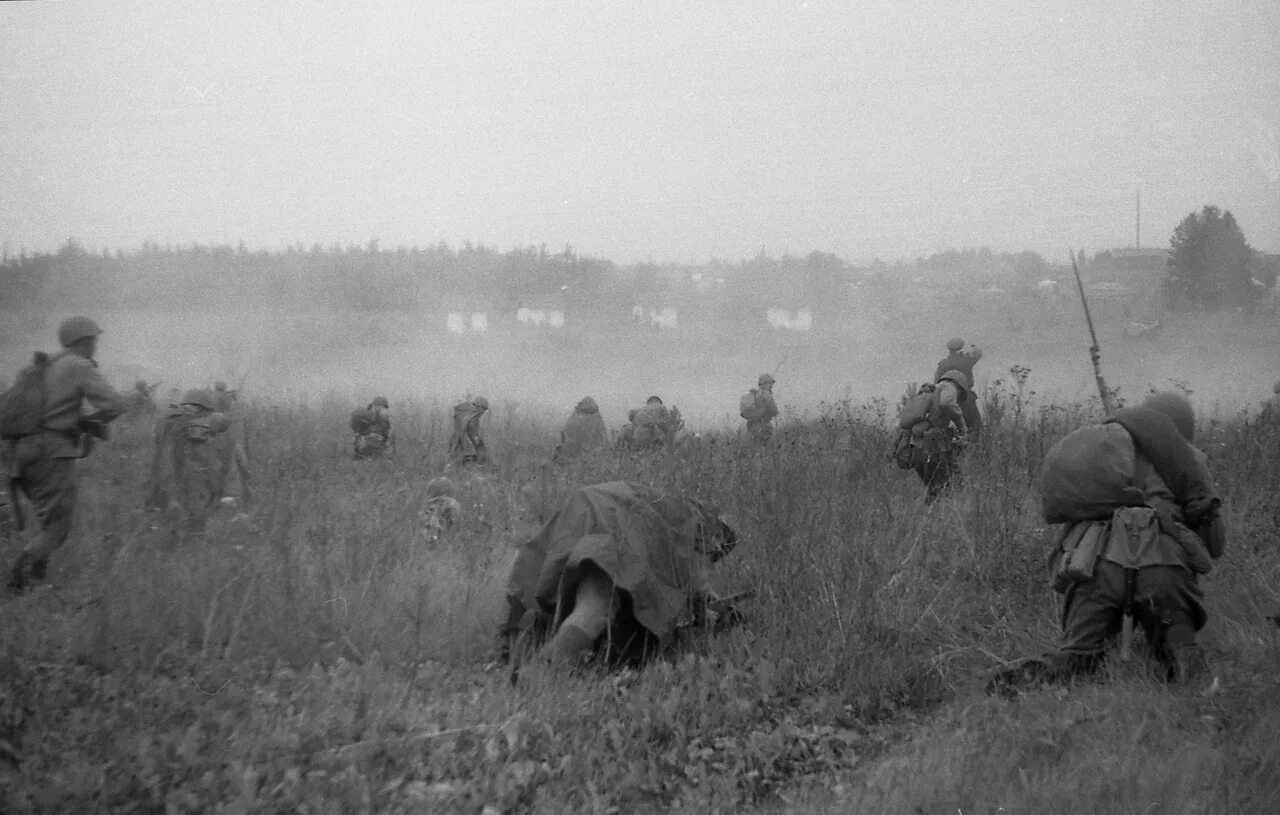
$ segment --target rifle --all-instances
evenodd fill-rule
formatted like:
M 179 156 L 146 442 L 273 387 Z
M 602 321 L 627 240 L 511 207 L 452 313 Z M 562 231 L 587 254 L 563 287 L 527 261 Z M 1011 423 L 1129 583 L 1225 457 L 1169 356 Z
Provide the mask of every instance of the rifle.
M 1104 412 L 1109 415 L 1115 411 L 1112 396 L 1107 387 L 1101 370 L 1100 349 L 1074 252 L 1069 250 L 1073 269 L 1079 292 L 1091 340 L 1090 355 L 1095 378 Z M 1134 620 L 1131 606 L 1132 598 L 1126 597 L 1126 604 L 1123 610 L 1120 659 L 1126 662 L 1131 658 Z
M 1085 292 L 1074 253 L 1069 250 L 1073 269 L 1079 292 L 1091 340 L 1090 355 L 1096 383 L 1105 413 L 1109 415 L 1114 411 L 1114 407 L 1111 394 L 1107 387 L 1101 370 L 1100 357 L 1100 349 Z

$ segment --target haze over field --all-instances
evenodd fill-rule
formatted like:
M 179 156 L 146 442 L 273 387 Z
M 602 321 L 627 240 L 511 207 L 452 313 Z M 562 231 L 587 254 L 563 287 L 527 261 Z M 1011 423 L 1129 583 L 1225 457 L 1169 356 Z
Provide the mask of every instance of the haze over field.
M 71 235 L 91 249 L 135 247 L 145 240 L 281 246 L 380 239 L 385 246 L 474 241 L 500 247 L 567 244 L 616 262 L 738 260 L 759 251 L 830 251 L 852 260 L 912 256 L 959 245 L 1034 250 L 1057 259 L 1066 246 L 1119 247 L 1134 241 L 1134 192 L 1143 191 L 1144 245 L 1162 245 L 1179 217 L 1211 201 L 1232 210 L 1257 249 L 1280 250 L 1280 7 L 1271 0 L 950 4 L 886 2 L 616 3 L 407 2 L 364 5 L 284 1 L 175 5 L 165 2 L 6 3 L 0 6 L 0 132 L 0 238 L 10 252 L 51 250 Z

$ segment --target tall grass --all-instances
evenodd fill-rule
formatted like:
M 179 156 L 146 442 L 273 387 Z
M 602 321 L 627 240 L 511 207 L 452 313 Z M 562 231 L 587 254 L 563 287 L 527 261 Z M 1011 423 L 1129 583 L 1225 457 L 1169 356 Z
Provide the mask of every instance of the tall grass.
M 991 670 L 1014 658 L 1053 647 L 1058 613 L 1043 574 L 1049 531 L 1040 523 L 1035 478 L 1045 450 L 1067 430 L 1091 419 L 1090 405 L 1035 408 L 1018 376 L 988 391 L 989 424 L 983 444 L 967 454 L 960 486 L 930 506 L 916 477 L 887 463 L 889 405 L 825 404 L 815 416 L 792 418 L 763 449 L 728 433 L 691 437 L 675 451 L 641 456 L 605 451 L 566 467 L 550 467 L 554 419 L 496 405 L 488 432 L 497 463 L 491 470 L 458 475 L 465 510 L 460 525 L 437 540 L 426 532 L 424 484 L 443 471 L 447 426 L 442 410 L 410 405 L 397 409 L 398 455 L 387 461 L 351 461 L 341 404 L 248 405 L 244 410 L 256 488 L 248 517 L 217 516 L 202 540 L 176 540 L 165 523 L 140 509 L 149 438 L 146 426 L 128 425 L 83 468 L 79 531 L 55 560 L 51 587 L 0 606 L 0 757 L 5 812 L 169 807 L 175 811 L 604 811 L 773 809 L 906 812 L 1134 812 L 1158 800 L 1164 812 L 1253 811 L 1278 789 L 1280 758 L 1269 734 L 1280 716 L 1280 651 L 1263 615 L 1280 611 L 1276 539 L 1279 430 L 1234 418 L 1206 425 L 1201 437 L 1225 496 L 1233 538 L 1226 557 L 1205 584 L 1211 621 L 1204 638 L 1222 682 L 1214 697 L 1157 684 L 1143 659 L 1113 669 L 1115 682 L 1005 701 L 985 698 L 979 688 Z M 513 548 L 580 485 L 621 477 L 714 500 L 737 519 L 743 541 L 718 574 L 722 590 L 755 589 L 748 625 L 716 639 L 693 638 L 678 655 L 641 673 L 565 675 L 534 667 L 514 689 L 491 663 Z

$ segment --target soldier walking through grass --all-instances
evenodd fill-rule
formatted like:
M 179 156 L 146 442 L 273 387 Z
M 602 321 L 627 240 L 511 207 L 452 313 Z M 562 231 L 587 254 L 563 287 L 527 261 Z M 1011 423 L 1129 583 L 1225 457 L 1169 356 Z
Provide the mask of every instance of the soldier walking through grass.
M 471 464 L 483 464 L 488 462 L 488 454 L 481 432 L 481 419 L 489 408 L 489 401 L 481 395 L 453 406 L 452 415 L 453 428 L 449 443 L 448 461 L 450 465 Z
M 757 386 L 744 395 L 740 401 L 740 416 L 746 420 L 746 429 L 749 437 L 752 441 L 763 444 L 769 441 L 773 432 L 773 419 L 779 414 L 772 391 L 776 380 L 772 374 L 764 373 L 759 376 Z
M 4 451 L 0 458 L 7 476 L 13 512 L 21 513 L 16 494 L 24 494 L 33 505 L 42 533 L 27 545 L 10 570 L 7 588 L 12 593 L 21 593 L 45 577 L 50 556 L 64 544 L 71 530 L 77 495 L 75 461 L 88 455 L 94 437 L 106 438 L 106 425 L 127 410 L 127 400 L 107 383 L 94 360 L 101 329 L 89 317 L 77 316 L 63 321 L 57 334 L 63 350 L 51 356 L 39 355 L 32 367 L 23 371 L 0 404 L 0 434 Z
M 1074 431 L 1049 450 L 1041 477 L 1045 520 L 1060 524 L 1050 559 L 1055 591 L 1063 592 L 1062 639 L 1058 652 L 1025 661 L 994 676 L 987 689 L 1004 692 L 1035 682 L 1059 682 L 1096 672 L 1103 663 L 1108 641 L 1121 632 L 1126 614 L 1142 627 L 1149 645 L 1169 681 L 1186 682 L 1208 673 L 1208 664 L 1195 636 L 1208 620 L 1197 576 L 1208 573 L 1225 548 L 1226 528 L 1205 453 L 1192 445 L 1195 422 L 1191 406 L 1181 394 L 1166 392 L 1151 395 L 1140 407 L 1117 410 L 1105 424 Z
M 230 464 L 236 457 L 238 446 L 229 432 L 231 423 L 225 414 L 216 411 L 217 398 L 206 389 L 192 389 L 185 393 L 178 404 L 156 423 L 149 494 L 146 503 L 149 508 L 169 510 L 177 515 L 179 529 L 186 534 L 201 534 L 224 495 Z M 240 461 L 242 481 L 247 481 L 247 467 Z
M 376 396 L 365 409 L 352 412 L 349 423 L 353 433 L 353 456 L 358 459 L 383 457 L 392 445 L 391 424 L 388 414 L 389 408 L 388 400 L 382 396 Z
M 974 368 L 983 355 L 981 349 L 971 344 L 967 344 L 963 338 L 955 337 L 947 342 L 948 356 L 939 361 L 935 369 L 934 381 L 938 383 L 948 371 L 957 371 L 964 374 L 967 383 L 966 388 L 969 392 L 969 397 L 962 402 L 961 407 L 969 440 L 978 441 L 982 428 L 982 419 L 977 403 L 977 397 L 973 390 L 975 383 Z
M 915 420 L 906 431 L 905 443 L 910 447 L 908 461 L 926 487 L 926 500 L 932 502 L 945 491 L 959 472 L 959 456 L 966 442 L 966 426 L 962 406 L 970 397 L 968 380 L 961 371 L 945 371 L 935 385 L 922 391 L 923 417 Z
M 676 437 L 684 425 L 677 406 L 665 406 L 662 399 L 657 394 L 648 398 L 644 406 L 629 411 L 628 422 L 618 439 L 618 446 L 625 449 L 638 450 L 650 450 L 674 447 Z

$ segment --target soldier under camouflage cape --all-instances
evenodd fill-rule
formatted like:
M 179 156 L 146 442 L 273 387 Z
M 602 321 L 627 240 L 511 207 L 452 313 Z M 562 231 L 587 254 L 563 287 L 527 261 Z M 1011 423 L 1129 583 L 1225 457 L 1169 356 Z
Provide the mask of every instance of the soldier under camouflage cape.
M 699 501 L 632 482 L 615 481 L 581 488 L 570 496 L 539 532 L 521 546 L 506 587 L 511 614 L 502 632 L 510 640 L 523 628 L 537 628 L 535 635 L 557 633 L 551 645 L 552 657 L 580 658 L 605 638 L 611 657 L 628 658 L 638 650 L 640 656 L 670 644 L 679 623 L 695 620 L 712 595 L 709 584 L 709 566 L 733 550 L 737 536 L 715 509 Z

